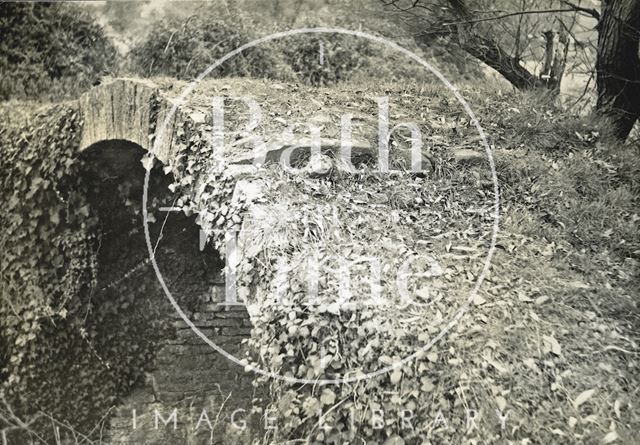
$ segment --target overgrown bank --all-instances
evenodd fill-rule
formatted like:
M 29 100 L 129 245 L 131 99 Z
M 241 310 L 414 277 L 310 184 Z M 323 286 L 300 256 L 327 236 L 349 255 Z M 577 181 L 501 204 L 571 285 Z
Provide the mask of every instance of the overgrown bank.
M 423 440 L 461 442 L 505 440 L 560 443 L 597 443 L 601 440 L 634 443 L 638 421 L 631 396 L 637 377 L 637 228 L 638 166 L 631 147 L 610 145 L 592 122 L 562 115 L 523 95 L 487 95 L 465 91 L 492 140 L 502 193 L 502 225 L 492 268 L 469 312 L 449 335 L 408 366 L 358 384 L 293 386 L 270 380 L 279 425 L 278 436 L 266 440 L 283 441 L 308 437 L 322 444 L 357 438 L 380 442 L 401 436 L 407 444 Z M 285 121 L 318 115 L 321 122 L 334 123 L 344 111 L 358 112 L 362 138 L 371 136 L 377 109 L 370 96 L 389 95 L 394 113 L 419 121 L 436 168 L 428 176 L 378 174 L 370 169 L 354 176 L 335 170 L 320 174 L 291 175 L 272 165 L 251 178 L 262 187 L 262 198 L 235 208 L 218 205 L 230 199 L 234 179 L 208 169 L 205 130 L 185 124 L 181 148 L 171 170 L 184 206 L 199 213 L 201 227 L 212 229 L 215 224 L 234 227 L 240 214 L 257 232 L 240 276 L 260 314 L 255 318 L 254 357 L 261 367 L 300 378 L 331 378 L 375 370 L 400 358 L 438 333 L 476 280 L 483 253 L 488 248 L 492 191 L 485 163 L 474 166 L 453 163 L 451 153 L 458 148 L 479 148 L 468 119 L 439 88 L 378 86 L 364 98 L 357 88 L 310 89 L 256 81 L 230 79 L 208 83 L 209 92 L 232 95 L 252 94 L 266 101 L 265 111 L 292 110 L 291 116 L 277 114 L 261 128 L 267 135 L 279 133 Z M 36 244 L 52 239 L 68 243 L 85 222 L 89 236 L 96 230 L 85 215 L 94 213 L 80 204 L 76 226 L 57 196 L 60 173 L 76 167 L 72 141 L 55 143 L 57 168 L 46 167 L 51 143 L 74 133 L 64 126 L 76 122 L 71 114 L 50 113 L 53 120 L 32 120 L 33 133 L 19 129 L 3 132 L 7 171 L 15 172 L 3 183 L 3 194 L 19 209 L 5 216 L 7 226 L 18 232 L 30 227 Z M 334 305 L 339 278 L 318 282 L 319 304 L 312 306 L 298 296 L 304 294 L 303 269 L 294 267 L 284 306 L 271 288 L 282 257 L 297 265 L 315 250 L 328 269 L 337 269 L 336 255 L 356 259 L 385 252 L 384 274 L 396 267 L 396 259 L 430 252 L 442 266 L 422 281 L 409 283 L 430 307 L 411 306 L 399 312 L 396 305 L 363 311 L 358 296 L 369 295 L 368 264 L 361 264 L 353 280 L 354 306 Z M 51 298 L 78 306 L 63 306 L 75 321 L 83 321 L 83 292 L 73 290 L 74 300 L 65 300 L 54 276 L 31 278 L 20 271 L 42 272 L 58 248 L 30 251 L 9 237 L 3 238 L 3 281 L 7 279 L 6 321 L 22 326 L 25 318 L 10 307 L 34 299 L 23 291 L 27 282 L 50 287 L 39 310 L 44 311 Z M 5 327 L 6 349 L 17 355 L 39 340 L 38 334 L 23 344 Z M 77 169 L 64 177 L 82 201 L 89 194 Z M 87 364 L 87 383 L 103 382 L 101 363 Z M 46 215 L 25 216 L 62 205 L 59 222 Z M 96 244 L 88 241 L 68 256 L 83 258 Z M 477 428 L 467 428 L 467 409 L 478 411 Z M 234 123 L 244 117 L 240 103 L 227 114 Z M 122 372 L 134 370 L 141 355 L 134 352 Z M 407 136 L 395 135 L 393 149 L 407 148 Z M 410 428 L 400 418 L 407 409 L 416 414 Z M 52 348 L 53 361 L 63 362 L 67 352 Z M 326 430 L 318 430 L 317 410 L 323 411 Z M 494 410 L 509 414 L 504 429 Z M 390 285 L 382 289 L 382 296 L 398 297 Z M 379 409 L 386 413 L 381 429 L 375 415 Z M 43 312 L 42 322 L 61 321 Z M 199 181 L 204 180 L 203 193 L 193 194 Z M 139 281 L 155 287 L 153 275 Z M 74 261 L 62 262 L 61 277 Z M 34 183 L 44 192 L 28 194 Z M 63 231 L 48 235 L 50 225 Z M 93 399 L 86 406 L 99 406 Z

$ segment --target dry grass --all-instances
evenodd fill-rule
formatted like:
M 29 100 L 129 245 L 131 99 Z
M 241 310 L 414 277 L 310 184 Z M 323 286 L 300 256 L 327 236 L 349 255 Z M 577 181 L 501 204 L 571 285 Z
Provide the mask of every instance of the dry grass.
M 494 151 L 502 195 L 500 235 L 492 268 L 473 307 L 456 328 L 433 349 L 440 356 L 428 369 L 433 383 L 424 412 L 432 418 L 441 409 L 450 425 L 425 432 L 425 443 L 597 444 L 601 443 L 640 444 L 640 411 L 637 405 L 640 383 L 638 293 L 640 245 L 638 208 L 640 165 L 637 147 L 609 142 L 599 122 L 564 114 L 535 97 L 511 93 L 501 95 L 462 88 L 495 147 Z M 478 146 L 472 126 L 446 91 L 429 85 L 379 85 L 365 92 L 357 85 L 312 89 L 298 86 L 277 88 L 265 81 L 225 79 L 202 84 L 202 108 L 212 94 L 252 95 L 266 100 L 262 130 L 267 134 L 278 133 L 289 120 L 287 110 L 298 118 L 327 115 L 333 124 L 343 111 L 359 112 L 365 125 L 360 135 L 376 143 L 371 124 L 377 110 L 371 97 L 387 94 L 396 100 L 395 111 L 421 123 L 429 152 L 439 160 L 438 175 L 426 179 L 407 176 L 393 178 L 367 173 L 356 176 L 335 173 L 324 178 L 292 177 L 276 169 L 264 170 L 262 178 L 267 184 L 258 225 L 266 266 L 275 265 L 279 257 L 300 258 L 313 244 L 339 253 L 343 248 L 363 254 L 395 253 L 402 244 L 416 251 L 433 250 L 454 273 L 449 287 L 468 288 L 480 264 L 450 249 L 460 244 L 482 250 L 488 246 L 486 215 L 465 213 L 471 206 L 489 208 L 491 192 L 483 187 L 488 178 L 486 167 L 461 168 L 448 161 L 452 148 Z M 466 408 L 480 412 L 476 428 L 467 429 Z M 157 79 L 169 95 L 175 96 L 183 85 Z M 494 411 L 511 412 L 503 430 Z M 241 107 L 229 111 L 229 120 L 242 118 Z M 442 307 L 443 316 L 451 315 L 452 307 Z M 475 239 L 467 230 L 476 223 Z M 392 239 L 392 243 L 380 243 L 383 236 Z M 338 219 L 333 218 L 332 206 L 338 209 Z
M 484 107 L 476 111 L 492 140 L 502 191 L 502 228 L 490 276 L 483 285 L 479 301 L 454 332 L 435 347 L 445 358 L 430 370 L 435 385 L 428 413 L 442 409 L 451 426 L 424 433 L 434 443 L 549 443 L 560 444 L 639 443 L 640 413 L 636 405 L 639 383 L 638 259 L 640 252 L 638 221 L 638 171 L 637 149 L 608 142 L 596 121 L 568 116 L 527 96 L 509 95 L 483 100 Z M 344 235 L 353 243 L 371 247 L 377 227 L 411 242 L 447 229 L 453 239 L 464 239 L 465 222 L 459 213 L 445 213 L 436 225 L 421 231 L 429 207 L 439 194 L 432 194 L 415 207 L 416 187 L 406 178 L 395 183 L 377 178 L 336 176 L 317 181 L 307 179 L 291 187 L 290 179 L 276 176 L 291 188 L 291 195 L 273 187 L 269 193 L 275 216 L 264 227 L 281 227 L 278 243 L 290 252 L 304 252 L 309 242 L 344 247 Z M 441 90 L 423 89 L 409 114 L 417 116 L 428 107 L 433 115 L 441 113 L 453 124 L 430 128 L 431 149 L 447 166 L 446 175 L 427 179 L 418 189 L 434 184 L 446 200 L 453 198 L 442 191 L 454 187 L 461 208 L 479 200 L 478 189 L 487 178 L 486 171 L 463 169 L 446 163 L 447 150 L 467 145 L 471 131 Z M 317 214 L 318 203 L 338 202 L 345 197 L 339 225 Z M 392 228 L 381 223 L 392 209 L 400 209 L 402 216 L 416 221 Z M 387 196 L 383 206 L 376 207 L 370 200 L 358 208 L 357 190 L 370 197 Z M 475 428 L 465 428 L 465 407 L 481 412 Z M 287 214 L 305 208 L 292 222 L 276 219 L 284 200 Z M 350 227 L 361 215 L 372 230 L 358 227 L 355 238 Z M 354 91 L 346 89 L 331 95 L 336 106 Z M 504 431 L 494 410 L 510 411 Z M 310 232 L 297 223 L 306 220 L 323 229 Z M 476 107 L 482 93 L 471 97 Z M 396 88 L 392 93 L 401 95 L 406 90 Z M 320 198 L 311 198 L 320 189 Z M 486 248 L 487 237 L 480 237 Z

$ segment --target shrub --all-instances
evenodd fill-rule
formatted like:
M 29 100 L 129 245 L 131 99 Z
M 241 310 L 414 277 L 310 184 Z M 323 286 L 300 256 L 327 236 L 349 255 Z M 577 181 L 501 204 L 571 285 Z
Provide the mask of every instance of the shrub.
M 293 70 L 298 80 L 306 84 L 320 86 L 330 85 L 348 79 L 359 69 L 365 68 L 368 64 L 369 58 L 374 54 L 374 50 L 370 42 L 362 38 L 349 35 L 321 34 L 306 34 L 284 39 L 281 44 L 286 60 Z
M 372 45 L 365 39 L 347 35 L 308 34 L 281 38 L 276 41 L 264 43 L 248 49 L 226 61 L 210 74 L 216 77 L 237 76 L 264 77 L 284 81 L 297 80 L 302 83 L 320 86 L 333 84 L 348 79 L 359 69 L 368 66 L 368 60 L 374 53 Z M 138 46 L 130 52 L 129 67 L 136 75 L 151 76 L 166 76 L 188 79 L 196 77 L 222 56 L 256 38 L 258 34 L 248 29 L 255 30 L 259 28 L 248 19 L 238 18 L 238 22 L 233 24 L 206 14 L 202 16 L 193 16 L 184 21 L 174 18 L 161 21 Z M 266 35 L 270 32 L 261 28 L 259 34 Z
M 253 40 L 253 36 L 241 26 L 232 25 L 216 19 L 210 13 L 202 16 L 192 16 L 186 20 L 170 19 L 159 22 L 142 43 L 133 49 L 130 54 L 130 69 L 136 74 L 146 76 L 168 76 L 184 79 L 194 78 L 221 57 L 233 50 Z M 216 77 L 237 76 L 273 77 L 282 64 L 271 47 L 259 46 L 248 49 L 226 61 L 209 75 Z
M 108 74 L 115 64 L 116 52 L 113 46 L 105 36 L 101 27 L 93 22 L 87 14 L 69 8 L 65 5 L 52 3 L 2 3 L 0 7 L 0 52 L 0 99 L 17 98 L 56 98 L 72 96 L 89 87 L 103 75 Z

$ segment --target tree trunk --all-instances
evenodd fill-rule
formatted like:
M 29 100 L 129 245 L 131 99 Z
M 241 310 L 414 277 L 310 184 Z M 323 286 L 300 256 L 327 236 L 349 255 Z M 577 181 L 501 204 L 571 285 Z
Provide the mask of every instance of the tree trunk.
M 539 78 L 522 66 L 517 58 L 512 56 L 495 41 L 488 37 L 482 36 L 477 33 L 473 32 L 472 27 L 465 25 L 460 25 L 456 33 L 459 46 L 465 51 L 482 62 L 494 69 L 518 89 L 527 89 L 539 87 L 543 85 Z
M 639 52 L 640 30 L 640 0 L 605 0 L 599 25 L 598 48 L 598 54 L 596 66 L 598 96 L 596 108 L 602 114 L 610 118 L 613 125 L 613 134 L 620 139 L 626 139 L 640 115 L 640 63 Z
M 449 27 L 449 33 L 456 39 L 460 48 L 487 65 L 494 69 L 515 87 L 522 90 L 540 88 L 547 88 L 553 91 L 559 90 L 559 82 L 555 83 L 556 78 L 554 74 L 554 82 L 550 82 L 536 75 L 521 65 L 518 55 L 513 55 L 503 47 L 484 30 L 477 30 L 473 23 L 474 16 L 467 4 L 466 0 L 447 0 L 451 11 L 457 19 L 468 23 L 462 23 Z M 550 68 L 549 73 L 553 70 L 554 51 L 552 46 L 548 51 Z
M 462 23 L 450 28 L 460 47 L 472 56 L 494 69 L 518 89 L 527 89 L 541 86 L 540 79 L 521 65 L 518 58 L 511 55 L 493 39 L 485 33 L 476 33 L 472 23 Z M 450 8 L 459 20 L 469 21 L 473 20 L 473 15 L 469 9 L 466 0 L 448 0 Z

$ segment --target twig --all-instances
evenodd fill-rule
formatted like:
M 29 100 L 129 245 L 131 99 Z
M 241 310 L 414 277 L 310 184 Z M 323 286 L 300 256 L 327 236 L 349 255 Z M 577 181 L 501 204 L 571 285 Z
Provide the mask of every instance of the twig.
M 595 352 L 600 353 L 607 352 L 612 350 L 627 354 L 638 354 L 640 353 L 634 351 L 630 351 L 614 345 L 609 345 L 604 348 L 600 351 Z
M 514 12 L 500 15 L 493 17 L 472 20 L 468 20 L 456 22 L 444 23 L 443 26 L 446 27 L 451 26 L 477 23 L 498 20 L 511 17 L 523 15 L 542 14 L 552 13 L 573 12 L 576 10 L 571 8 L 569 9 L 557 9 L 535 10 L 527 10 Z
M 595 73 L 595 69 L 594 71 L 591 71 L 590 75 L 586 83 L 582 93 L 573 104 L 569 106 L 569 110 L 570 110 L 581 102 L 582 100 L 586 95 L 589 89 L 590 84 L 592 81 Z
M 578 12 L 582 12 L 585 13 L 599 21 L 601 16 L 600 17 L 600 13 L 596 10 L 592 8 L 588 8 L 577 5 L 570 2 L 566 0 L 562 0 L 562 3 L 568 6 L 574 10 Z

